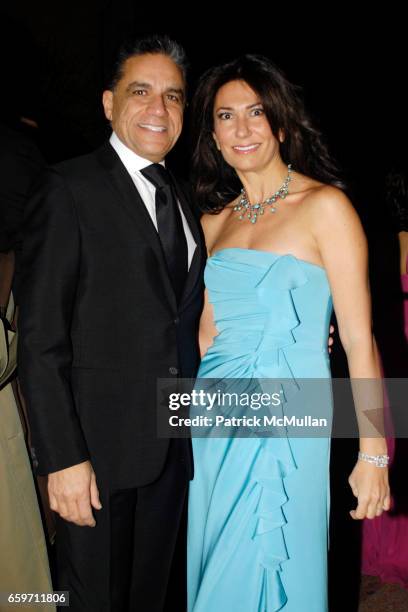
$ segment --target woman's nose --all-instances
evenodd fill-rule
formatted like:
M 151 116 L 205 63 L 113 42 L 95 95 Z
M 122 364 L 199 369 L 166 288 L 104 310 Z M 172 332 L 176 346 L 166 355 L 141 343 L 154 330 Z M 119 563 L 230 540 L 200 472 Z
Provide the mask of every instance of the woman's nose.
M 242 138 L 247 137 L 250 133 L 250 127 L 246 117 L 239 118 L 238 116 L 236 124 L 236 133 L 237 137 Z

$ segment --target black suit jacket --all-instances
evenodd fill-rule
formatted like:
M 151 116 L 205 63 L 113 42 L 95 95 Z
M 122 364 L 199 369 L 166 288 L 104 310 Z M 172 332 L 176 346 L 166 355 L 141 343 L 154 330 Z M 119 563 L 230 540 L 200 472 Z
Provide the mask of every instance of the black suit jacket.
M 130 176 L 111 145 L 107 143 L 92 154 L 62 163 L 48 171 L 27 209 L 23 247 L 23 272 L 19 326 L 19 375 L 27 404 L 38 474 L 49 473 L 91 459 L 97 478 L 116 488 L 141 486 L 156 479 L 164 465 L 169 441 L 156 435 L 156 382 L 158 378 L 193 377 L 199 362 L 197 330 L 203 299 L 203 272 L 205 252 L 201 231 L 185 189 L 176 182 L 179 199 L 197 245 L 182 299 L 178 308 L 167 270 L 157 232 Z M 188 476 L 192 477 L 191 440 L 180 441 L 185 453 L 184 463 Z

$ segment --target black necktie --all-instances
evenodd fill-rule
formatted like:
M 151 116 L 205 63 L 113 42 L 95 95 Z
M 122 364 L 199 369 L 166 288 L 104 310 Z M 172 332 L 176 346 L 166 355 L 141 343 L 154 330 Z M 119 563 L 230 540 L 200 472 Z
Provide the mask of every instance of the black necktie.
M 178 303 L 180 301 L 187 274 L 187 266 L 188 256 L 187 243 L 183 227 L 180 213 L 171 178 L 165 167 L 158 163 L 154 163 L 141 170 L 142 175 L 150 181 L 156 188 L 155 201 L 158 232 L 160 240 L 165 257 L 169 273 Z

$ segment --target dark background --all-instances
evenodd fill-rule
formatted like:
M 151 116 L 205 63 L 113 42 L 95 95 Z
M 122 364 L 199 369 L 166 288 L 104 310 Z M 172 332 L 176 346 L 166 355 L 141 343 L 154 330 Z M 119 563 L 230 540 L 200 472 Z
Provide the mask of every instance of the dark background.
M 234 3 L 194 4 L 182 15 L 177 5 L 138 3 L 133 0 L 85 0 L 81 2 L 14 0 L 13 5 L 0 11 L 0 68 L 2 91 L 0 98 L 1 121 L 10 121 L 22 114 L 36 118 L 40 127 L 37 138 L 42 152 L 50 163 L 87 152 L 100 144 L 110 132 L 102 111 L 101 94 L 119 45 L 126 36 L 158 32 L 170 34 L 184 45 L 191 61 L 190 94 L 199 75 L 208 67 L 247 52 L 264 53 L 284 69 L 289 79 L 303 87 L 306 105 L 325 136 L 348 184 L 348 192 L 361 217 L 370 242 L 371 277 L 374 297 L 374 319 L 380 344 L 383 332 L 377 324 L 391 317 L 386 302 L 399 286 L 398 247 L 384 199 L 384 178 L 391 168 L 406 168 L 408 89 L 406 85 L 406 32 L 400 10 L 389 3 L 376 12 L 372 9 L 358 13 L 356 3 L 351 7 L 331 3 L 317 11 L 309 2 L 308 11 L 288 3 L 248 4 L 239 8 Z M 168 160 L 179 173 L 187 175 L 189 155 L 188 128 Z
M 239 8 L 234 3 L 194 4 L 182 16 L 176 4 L 166 10 L 152 2 L 142 4 L 126 0 L 40 1 L 14 0 L 13 5 L 0 13 L 1 121 L 12 124 L 22 115 L 35 119 L 39 126 L 36 137 L 41 150 L 50 163 L 87 152 L 99 145 L 110 132 L 102 112 L 101 94 L 119 44 L 125 36 L 158 33 L 170 34 L 184 45 L 191 62 L 190 92 L 194 92 L 194 83 L 205 68 L 248 52 L 262 53 L 268 56 L 285 71 L 290 80 L 303 87 L 307 107 L 324 133 L 348 183 L 348 192 L 361 216 L 370 244 L 370 264 L 373 293 L 375 331 L 386 367 L 393 361 L 386 358 L 403 332 L 392 314 L 392 297 L 399 288 L 398 246 L 384 202 L 384 179 L 390 168 L 406 168 L 408 94 L 406 86 L 406 35 L 401 14 L 390 3 L 382 6 L 382 12 L 369 11 L 358 16 L 355 9 L 332 3 L 318 12 L 301 10 L 290 3 L 248 4 Z M 348 512 L 354 505 L 347 483 L 347 476 L 355 463 L 356 441 L 334 441 L 332 469 L 331 588 L 332 610 L 353 610 L 358 591 L 359 557 L 358 526 L 349 519 Z M 169 160 L 181 174 L 188 174 L 188 136 L 186 131 Z M 337 339 L 333 359 L 333 373 L 338 376 L 345 373 L 345 360 Z M 389 367 L 388 376 L 395 375 Z
M 8 104 L 11 113 L 31 107 L 46 135 L 49 158 L 58 159 L 91 149 L 103 139 L 106 130 L 99 100 L 103 85 L 120 41 L 129 34 L 165 32 L 175 37 L 185 46 L 192 65 L 190 80 L 193 89 L 196 78 L 205 68 L 246 52 L 258 52 L 269 56 L 286 71 L 288 78 L 303 87 L 307 106 L 327 136 L 332 149 L 351 179 L 366 192 L 378 193 L 383 169 L 404 155 L 407 130 L 405 119 L 408 98 L 404 81 L 406 73 L 404 58 L 405 36 L 397 14 L 388 5 L 388 13 L 370 14 L 357 18 L 355 11 L 332 7 L 326 14 L 295 11 L 289 3 L 285 9 L 269 11 L 255 5 L 239 11 L 232 5 L 202 8 L 193 5 L 182 26 L 172 26 L 176 21 L 176 11 L 163 14 L 159 5 L 142 9 L 134 0 L 85 0 L 81 2 L 14 0 L 13 5 L 1 18 L 2 107 Z

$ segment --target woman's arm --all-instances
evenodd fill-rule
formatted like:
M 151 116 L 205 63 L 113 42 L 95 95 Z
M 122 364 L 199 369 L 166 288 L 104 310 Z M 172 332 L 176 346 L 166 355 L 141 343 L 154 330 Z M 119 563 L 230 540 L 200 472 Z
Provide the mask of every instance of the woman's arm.
M 368 259 L 367 242 L 358 216 L 346 195 L 335 187 L 325 186 L 315 195 L 312 207 L 313 223 L 313 232 L 330 283 L 339 330 L 340 339 L 346 352 L 360 432 L 360 451 L 372 455 L 387 454 L 386 440 L 383 436 L 383 421 L 376 429 L 365 415 L 367 410 L 382 411 L 383 403 L 379 356 L 372 330 L 371 301 L 368 274 Z M 349 479 L 353 493 L 358 499 L 357 509 L 350 512 L 352 517 L 358 519 L 374 517 L 389 509 L 390 503 L 387 468 L 380 468 L 359 459 Z
M 399 240 L 400 252 L 400 271 L 402 275 L 408 273 L 407 265 L 408 253 L 408 231 L 401 231 L 398 235 Z
M 214 337 L 219 333 L 214 324 L 214 315 L 213 308 L 209 300 L 207 288 L 204 294 L 204 305 L 200 320 L 199 329 L 199 343 L 201 359 L 205 355 L 208 349 L 212 345 Z M 208 214 L 204 214 L 201 219 L 201 223 L 205 239 L 206 246 L 208 257 L 211 253 L 212 247 L 219 233 L 220 225 L 220 215 Z
M 218 333 L 214 323 L 213 308 L 208 298 L 208 292 L 209 291 L 205 290 L 204 299 L 204 306 L 202 314 L 200 319 L 199 330 L 199 342 L 201 359 L 205 355 L 208 349 L 213 343 L 214 338 Z

